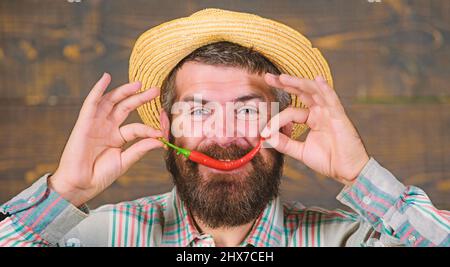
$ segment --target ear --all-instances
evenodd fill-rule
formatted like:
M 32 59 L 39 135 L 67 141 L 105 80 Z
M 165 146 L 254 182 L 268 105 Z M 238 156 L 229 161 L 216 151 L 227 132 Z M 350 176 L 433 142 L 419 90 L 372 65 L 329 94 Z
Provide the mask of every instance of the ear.
M 292 122 L 290 122 L 284 126 L 280 128 L 280 132 L 288 136 L 289 138 L 291 135 L 294 123 Z
M 167 113 L 166 114 L 165 110 L 161 109 L 160 116 L 160 120 L 161 130 L 163 134 L 164 138 L 166 138 L 166 140 L 169 140 L 170 126 L 170 122 Z

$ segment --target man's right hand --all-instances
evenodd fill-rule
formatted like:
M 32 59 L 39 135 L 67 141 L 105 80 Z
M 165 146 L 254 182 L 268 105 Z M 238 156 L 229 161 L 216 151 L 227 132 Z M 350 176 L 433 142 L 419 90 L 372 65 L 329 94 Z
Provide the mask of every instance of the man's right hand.
M 83 103 L 79 116 L 65 147 L 58 167 L 54 174 L 49 178 L 49 186 L 67 200 L 76 206 L 83 204 L 97 195 L 109 186 L 120 176 L 126 172 L 129 168 L 149 151 L 164 145 L 156 139 L 162 136 L 161 132 L 143 124 L 137 123 L 120 126 L 128 116 L 130 112 L 159 95 L 159 90 L 155 88 L 136 94 L 142 85 L 138 82 L 128 83 L 108 93 L 104 94 L 111 80 L 111 76 L 105 73 L 92 89 Z M 138 138 L 143 138 L 123 151 L 122 146 Z

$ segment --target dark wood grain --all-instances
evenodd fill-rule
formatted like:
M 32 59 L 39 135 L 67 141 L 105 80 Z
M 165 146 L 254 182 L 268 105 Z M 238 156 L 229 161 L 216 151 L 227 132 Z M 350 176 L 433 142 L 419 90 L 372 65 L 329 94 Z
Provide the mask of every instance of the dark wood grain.
M 424 189 L 438 208 L 450 209 L 450 101 L 449 76 L 450 2 L 444 0 L 386 1 L 371 3 L 363 0 L 269 1 L 86 1 L 79 3 L 45 0 L 35 1 L 1 0 L 0 5 L 0 157 L 0 203 L 7 201 L 44 173 L 54 171 L 84 98 L 92 85 L 105 70 L 113 74 L 113 88 L 127 81 L 128 58 L 135 39 L 145 30 L 167 20 L 186 15 L 206 7 L 216 7 L 254 13 L 286 23 L 311 38 L 314 45 L 320 49 L 328 60 L 334 75 L 335 87 L 362 137 L 370 154 L 390 170 L 405 184 L 418 186 Z M 172 186 L 170 178 L 166 171 L 161 150 L 149 153 L 110 188 L 90 203 L 92 207 L 107 203 L 113 203 L 168 191 Z M 342 186 L 305 168 L 301 163 L 288 159 L 282 186 L 282 198 L 330 208 L 341 207 L 335 198 Z M 128 121 L 140 121 L 135 112 Z

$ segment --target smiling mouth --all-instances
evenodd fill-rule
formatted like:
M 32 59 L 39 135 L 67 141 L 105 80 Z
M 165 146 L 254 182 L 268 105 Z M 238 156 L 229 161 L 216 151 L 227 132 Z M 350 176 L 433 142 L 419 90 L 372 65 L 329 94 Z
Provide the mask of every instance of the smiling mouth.
M 212 157 L 199 151 L 191 150 L 175 146 L 163 138 L 159 139 L 166 145 L 176 150 L 177 155 L 183 154 L 182 155 L 195 163 L 204 165 L 208 167 L 227 171 L 240 168 L 244 165 L 253 160 L 261 148 L 262 142 L 264 141 L 264 137 L 260 139 L 256 146 L 255 146 L 248 152 L 244 155 L 238 159 L 233 160 L 229 159 L 224 159 L 220 160 L 220 154 L 216 157 Z M 233 153 L 219 153 L 224 155 L 229 155 L 233 156 Z

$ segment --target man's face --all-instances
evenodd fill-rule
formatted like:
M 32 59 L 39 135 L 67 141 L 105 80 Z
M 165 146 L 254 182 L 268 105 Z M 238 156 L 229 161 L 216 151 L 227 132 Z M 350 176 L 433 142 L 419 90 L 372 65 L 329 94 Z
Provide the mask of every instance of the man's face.
M 187 62 L 178 70 L 176 78 L 176 102 L 182 105 L 184 111 L 171 116 L 172 129 L 170 138 L 176 145 L 201 152 L 216 159 L 229 160 L 240 158 L 255 146 L 259 139 L 259 131 L 270 118 L 270 102 L 275 100 L 271 90 L 264 80 L 262 75 L 250 74 L 245 70 L 239 68 L 208 65 L 196 62 Z M 205 224 L 213 228 L 240 225 L 250 222 L 258 216 L 268 202 L 277 195 L 281 174 L 283 159 L 282 155 L 272 149 L 262 149 L 250 163 L 231 171 L 222 171 L 196 164 L 169 150 L 166 159 L 168 168 L 171 173 L 180 196 L 192 213 Z M 180 122 L 182 126 L 174 129 Z

